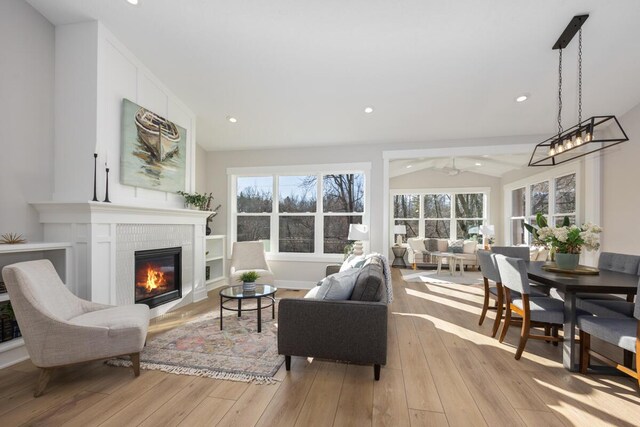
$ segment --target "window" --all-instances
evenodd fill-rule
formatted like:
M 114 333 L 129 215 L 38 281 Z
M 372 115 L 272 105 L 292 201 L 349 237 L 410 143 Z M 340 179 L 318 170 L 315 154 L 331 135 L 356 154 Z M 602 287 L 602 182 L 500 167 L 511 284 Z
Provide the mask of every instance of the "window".
M 420 194 L 403 194 L 394 196 L 394 225 L 404 225 L 406 228 L 406 233 L 405 238 L 417 237 L 419 235 L 420 201 Z
M 541 180 L 537 180 L 529 184 L 511 189 L 505 189 L 505 197 L 510 196 L 510 203 L 508 203 L 510 220 L 510 244 L 531 244 L 529 234 L 524 227 L 525 223 L 535 224 L 537 214 L 541 213 L 548 218 L 549 225 L 559 225 L 563 220 L 565 216 L 569 217 L 571 222 L 575 224 L 577 215 L 576 180 L 576 172 Z
M 479 227 L 485 223 L 487 215 L 486 208 L 488 201 L 488 191 L 476 192 L 466 192 L 423 193 L 407 193 L 393 195 L 393 208 L 394 224 L 401 224 L 406 226 L 407 230 L 406 238 L 415 237 L 457 239 L 468 239 L 479 234 Z
M 232 208 L 232 222 L 235 222 L 235 241 L 260 240 L 264 241 L 266 250 L 273 253 L 306 254 L 343 254 L 344 248 L 348 243 L 349 224 L 366 223 L 365 204 L 365 171 L 339 173 L 283 174 L 273 174 L 266 176 L 246 176 L 233 173 L 233 178 L 236 204 Z

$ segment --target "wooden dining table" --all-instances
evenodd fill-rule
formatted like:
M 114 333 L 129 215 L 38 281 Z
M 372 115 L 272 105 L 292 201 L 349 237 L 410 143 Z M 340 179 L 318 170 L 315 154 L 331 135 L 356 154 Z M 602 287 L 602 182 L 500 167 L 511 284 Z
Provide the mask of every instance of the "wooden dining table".
M 574 371 L 578 371 L 576 345 L 576 294 L 583 293 L 622 294 L 627 296 L 628 300 L 634 296 L 637 292 L 639 277 L 638 275 L 605 270 L 601 270 L 598 275 L 579 275 L 568 273 L 557 273 L 548 271 L 542 268 L 546 262 L 526 261 L 529 280 L 548 288 L 555 288 L 564 294 L 564 315 L 565 321 L 563 327 L 564 334 L 563 349 L 563 364 L 565 368 Z

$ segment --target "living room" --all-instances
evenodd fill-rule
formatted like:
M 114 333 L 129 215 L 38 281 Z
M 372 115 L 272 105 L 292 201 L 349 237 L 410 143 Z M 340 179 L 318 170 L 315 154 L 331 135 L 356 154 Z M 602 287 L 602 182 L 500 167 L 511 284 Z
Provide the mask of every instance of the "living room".
M 3 155 L 0 170 L 0 268 L 24 263 L 38 266 L 33 284 L 26 270 L 8 268 L 0 281 L 0 419 L 3 425 L 445 425 L 505 423 L 523 425 L 636 425 L 640 412 L 634 335 L 612 343 L 585 323 L 585 289 L 624 308 L 624 325 L 637 326 L 633 303 L 640 270 L 639 229 L 632 224 L 640 206 L 632 187 L 639 179 L 640 102 L 639 6 L 636 1 L 476 2 L 329 3 L 112 0 L 3 0 L 0 4 L 0 105 Z M 508 250 L 527 248 L 528 280 L 513 299 L 482 258 L 494 248 L 491 261 L 498 272 L 502 247 L 508 261 L 520 257 Z M 548 271 L 565 248 L 551 235 L 565 220 L 582 228 L 574 273 Z M 531 337 L 521 339 L 529 312 L 516 306 L 531 281 L 531 298 L 548 298 L 563 320 L 540 326 L 533 316 Z M 67 326 L 91 329 L 84 338 L 72 339 Z M 596 351 L 613 360 L 614 369 L 603 367 Z

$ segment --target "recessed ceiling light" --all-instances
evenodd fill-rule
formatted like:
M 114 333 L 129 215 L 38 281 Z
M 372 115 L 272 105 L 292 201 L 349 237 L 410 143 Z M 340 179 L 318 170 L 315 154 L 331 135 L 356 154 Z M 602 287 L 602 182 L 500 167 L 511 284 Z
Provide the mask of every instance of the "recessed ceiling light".
M 132 5 L 137 5 L 139 4 L 139 0 L 126 0 L 127 2 L 128 3 Z
M 406 168 L 408 169 L 412 168 L 412 165 L 407 165 Z
M 476 161 L 475 166 L 481 166 L 483 165 L 479 162 L 477 162 Z
M 521 95 L 516 98 L 516 102 L 520 103 L 525 101 L 527 100 L 529 96 L 525 94 L 524 94 L 522 95 Z
M 366 114 L 370 114 L 373 113 L 374 109 L 375 108 L 368 106 L 370 107 L 365 107 L 364 111 Z
M 237 118 L 230 116 L 229 117 L 228 115 L 227 120 L 232 123 L 237 123 Z

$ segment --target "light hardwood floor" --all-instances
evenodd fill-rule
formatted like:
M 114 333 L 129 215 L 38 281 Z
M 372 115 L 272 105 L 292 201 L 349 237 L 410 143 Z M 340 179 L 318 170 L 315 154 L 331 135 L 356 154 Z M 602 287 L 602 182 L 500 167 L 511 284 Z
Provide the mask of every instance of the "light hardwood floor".
M 513 359 L 519 328 L 512 327 L 504 344 L 490 337 L 492 311 L 482 327 L 477 325 L 482 301 L 482 290 L 478 287 L 444 283 L 437 285 L 403 282 L 399 270 L 393 270 L 395 301 L 390 307 L 388 364 L 382 369 L 380 382 L 373 381 L 373 369 L 369 367 L 293 358 L 292 371 L 279 370 L 277 377 L 281 381 L 273 385 L 257 385 L 145 371 L 135 380 L 130 369 L 108 367 L 99 362 L 57 371 L 42 397 L 34 399 L 32 395 L 37 372 L 31 363 L 25 362 L 0 371 L 0 425 L 145 426 L 179 425 L 184 426 L 360 426 L 501 426 L 610 425 L 640 425 L 640 397 L 633 382 L 625 377 L 585 376 L 568 372 L 562 368 L 560 348 L 541 342 L 529 342 L 521 361 Z M 218 299 L 215 290 L 207 300 L 153 321 L 151 335 L 176 326 L 208 310 L 217 309 Z M 280 291 L 278 297 L 301 297 L 304 292 Z

